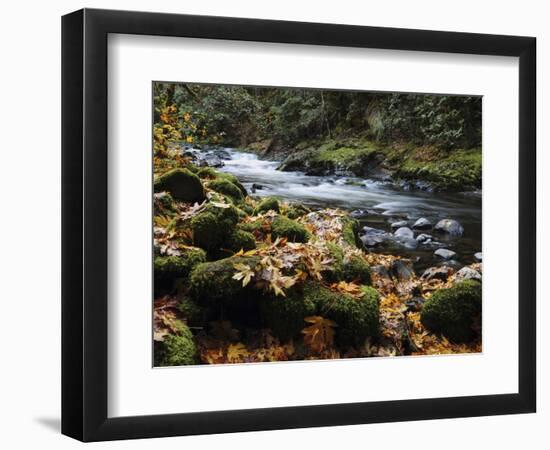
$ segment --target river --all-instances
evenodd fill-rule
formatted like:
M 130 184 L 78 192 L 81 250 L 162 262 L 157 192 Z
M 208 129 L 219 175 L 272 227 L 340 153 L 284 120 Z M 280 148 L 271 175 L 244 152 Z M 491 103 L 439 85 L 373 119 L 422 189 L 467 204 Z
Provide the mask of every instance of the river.
M 253 184 L 262 185 L 251 195 L 264 196 L 276 196 L 281 199 L 293 202 L 300 202 L 312 208 L 337 207 L 351 212 L 359 210 L 366 211 L 358 217 L 362 227 L 367 226 L 391 232 L 391 224 L 397 221 L 406 220 L 411 226 L 419 217 L 424 217 L 434 224 L 441 219 L 447 218 L 458 220 L 465 229 L 462 237 L 444 239 L 436 235 L 433 243 L 419 245 L 415 250 L 392 244 L 375 251 L 398 254 L 412 258 L 417 271 L 442 262 L 440 258 L 434 255 L 434 250 L 441 247 L 449 249 L 457 253 L 452 264 L 459 265 L 468 264 L 475 261 L 474 253 L 481 251 L 481 193 L 443 193 L 401 189 L 390 182 L 339 176 L 309 176 L 299 172 L 284 172 L 276 170 L 280 162 L 260 159 L 255 154 L 226 149 L 231 157 L 220 170 L 235 174 L 250 193 Z M 423 233 L 432 234 L 430 230 Z

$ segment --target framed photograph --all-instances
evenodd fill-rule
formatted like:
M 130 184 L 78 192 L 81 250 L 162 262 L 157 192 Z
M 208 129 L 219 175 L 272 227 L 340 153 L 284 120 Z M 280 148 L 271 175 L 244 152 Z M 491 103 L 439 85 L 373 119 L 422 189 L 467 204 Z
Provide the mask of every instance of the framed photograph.
M 536 38 L 341 25 L 84 9 L 62 17 L 62 174 L 63 178 L 62 433 L 83 441 L 93 441 L 536 412 L 535 220 Z

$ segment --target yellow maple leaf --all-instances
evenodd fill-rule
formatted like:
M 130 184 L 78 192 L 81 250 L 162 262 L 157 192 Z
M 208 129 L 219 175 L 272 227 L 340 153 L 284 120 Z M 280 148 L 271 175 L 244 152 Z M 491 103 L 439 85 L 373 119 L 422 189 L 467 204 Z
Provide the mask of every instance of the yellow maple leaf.
M 330 347 L 334 344 L 334 329 L 337 325 L 334 321 L 318 316 L 310 316 L 303 319 L 311 325 L 303 329 L 301 332 L 304 336 L 304 344 L 313 351 L 318 353 Z
M 236 280 L 243 280 L 243 287 L 246 287 L 250 281 L 252 277 L 254 277 L 255 273 L 254 272 L 248 265 L 240 263 L 238 263 L 233 265 L 233 266 L 238 272 L 234 274 L 232 278 Z

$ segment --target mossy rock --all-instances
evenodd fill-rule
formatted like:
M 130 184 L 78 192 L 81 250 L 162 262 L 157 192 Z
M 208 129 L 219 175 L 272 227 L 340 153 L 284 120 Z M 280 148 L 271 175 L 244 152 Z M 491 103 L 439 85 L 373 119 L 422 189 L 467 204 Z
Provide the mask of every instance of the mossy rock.
M 354 255 L 349 258 L 349 260 L 345 261 L 343 268 L 343 279 L 349 282 L 353 281 L 358 284 L 367 285 L 371 285 L 371 271 L 370 266 L 362 257 Z
M 197 175 L 202 179 L 214 179 L 218 178 L 218 171 L 211 167 L 206 166 L 208 167 L 204 167 L 200 168 L 197 172 Z
M 240 203 L 243 199 L 243 195 L 240 189 L 234 184 L 232 182 L 225 179 L 217 179 L 209 182 L 208 187 L 211 189 L 228 197 L 235 203 Z
M 244 203 L 240 205 L 241 210 L 243 211 L 248 215 L 253 215 L 254 213 L 254 208 L 250 205 L 246 203 Z
M 442 334 L 453 342 L 466 342 L 475 337 L 475 333 L 472 327 L 481 313 L 482 303 L 482 294 L 481 283 L 473 280 L 468 280 L 457 284 L 450 288 L 445 289 L 441 289 L 435 292 L 430 299 L 425 302 L 421 314 L 421 321 L 426 328 L 434 332 Z
M 286 297 L 272 295 L 264 299 L 260 302 L 260 315 L 266 327 L 271 329 L 274 335 L 283 341 L 288 340 L 300 334 L 300 331 L 307 326 L 303 318 L 316 314 L 316 305 L 314 301 L 311 297 L 304 297 L 302 289 L 295 288 L 287 292 Z
M 182 322 L 178 320 L 177 327 L 177 334 L 172 334 L 164 337 L 164 342 L 155 342 L 154 361 L 154 366 L 175 366 L 192 365 L 198 363 L 198 353 L 197 348 L 194 342 L 192 333 L 188 327 Z
M 348 245 L 360 248 L 363 246 L 360 240 L 358 235 L 360 227 L 359 222 L 353 218 L 347 217 L 343 217 L 340 219 L 342 222 L 342 238 Z
M 242 264 L 254 268 L 260 260 L 256 257 L 243 257 L 239 256 L 226 258 L 216 261 L 203 263 L 196 266 L 190 275 L 189 282 L 190 294 L 193 300 L 198 304 L 202 306 L 217 306 L 221 305 L 230 307 L 247 297 L 246 291 L 253 288 L 249 285 L 244 288 L 242 280 L 236 280 L 232 277 L 237 271 L 233 265 Z
M 178 309 L 182 314 L 185 318 L 188 324 L 197 324 L 201 323 L 203 318 L 204 312 L 204 308 L 202 308 L 194 302 L 186 295 L 179 295 L 178 298 Z
M 274 197 L 267 197 L 260 201 L 260 202 L 256 207 L 254 211 L 255 215 L 267 212 L 271 210 L 276 212 L 280 212 L 280 203 L 278 199 Z
M 333 282 L 342 281 L 344 278 L 344 253 L 341 247 L 332 242 L 327 242 L 326 246 L 329 252 L 329 255 L 332 262 L 330 263 L 331 269 L 324 272 L 323 271 L 323 275 L 328 281 Z
M 154 194 L 154 211 L 155 215 L 165 215 L 172 216 L 176 211 L 176 205 L 174 200 L 172 196 L 167 192 L 160 192 Z
M 344 252 L 341 247 L 332 242 L 325 243 L 326 244 L 331 260 L 331 270 L 326 271 L 322 274 L 328 281 L 333 282 L 341 281 L 354 282 L 363 285 L 371 285 L 371 274 L 370 265 L 361 257 L 356 255 L 346 258 Z
M 333 291 L 317 283 L 310 282 L 305 284 L 304 293 L 304 298 L 311 298 L 316 303 L 319 315 L 335 321 L 338 326 L 335 333 L 337 344 L 342 347 L 357 345 L 362 345 L 367 337 L 377 335 L 379 328 L 379 296 L 376 290 L 367 286 L 362 286 L 363 296 L 359 298 Z
M 166 191 L 170 193 L 175 200 L 191 203 L 204 201 L 205 197 L 205 193 L 199 177 L 187 169 L 176 168 L 169 171 L 158 177 L 154 184 L 155 192 Z
M 181 256 L 159 256 L 155 258 L 154 263 L 155 276 L 171 278 L 183 278 L 188 275 L 195 265 L 206 261 L 206 254 L 201 248 L 186 249 Z
M 235 175 L 229 173 L 223 172 L 218 172 L 218 177 L 219 179 L 229 181 L 239 189 L 245 198 L 248 194 L 246 189 Z
M 242 230 L 235 230 L 229 238 L 228 243 L 228 248 L 236 252 L 240 251 L 241 249 L 245 251 L 251 250 L 256 248 L 256 243 L 254 235 L 252 233 Z
M 211 252 L 227 246 L 227 241 L 232 234 L 239 219 L 239 211 L 233 206 L 223 208 L 217 207 L 209 203 L 203 211 L 191 219 L 190 225 L 193 232 L 193 241 L 195 245 Z
M 174 286 L 174 282 L 178 279 L 182 279 L 186 278 L 194 267 L 198 264 L 206 261 L 206 253 L 200 248 L 187 249 L 181 256 L 157 256 L 154 260 L 154 285 L 155 293 L 159 293 L 163 291 L 170 291 Z
M 271 225 L 272 235 L 273 237 L 286 238 L 290 241 L 295 242 L 306 242 L 310 239 L 310 234 L 303 225 L 285 216 L 280 215 L 275 217 Z
M 291 219 L 297 219 L 311 212 L 308 208 L 303 205 L 299 204 L 293 204 L 288 207 L 288 208 L 286 212 L 286 216 Z

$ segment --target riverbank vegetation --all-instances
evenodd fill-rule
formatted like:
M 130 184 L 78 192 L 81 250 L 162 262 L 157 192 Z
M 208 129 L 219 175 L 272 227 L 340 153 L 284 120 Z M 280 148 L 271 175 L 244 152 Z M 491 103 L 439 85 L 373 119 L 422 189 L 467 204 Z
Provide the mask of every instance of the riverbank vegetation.
M 414 188 L 461 191 L 481 188 L 481 97 L 337 91 L 325 90 L 268 88 L 233 86 L 155 83 L 155 122 L 160 123 L 163 112 L 169 107 L 175 107 L 181 115 L 180 129 L 183 141 L 196 145 L 223 145 L 254 151 L 262 156 L 281 160 L 280 170 L 298 170 L 317 175 L 341 173 L 390 179 Z
M 366 99 L 353 93 L 163 84 L 156 83 L 155 90 L 154 159 L 154 357 L 156 366 L 259 362 L 475 352 L 481 351 L 481 263 L 471 264 L 458 271 L 449 266 L 436 267 L 416 275 L 409 258 L 379 253 L 359 237 L 359 224 L 347 211 L 333 208 L 313 208 L 272 197 L 259 198 L 251 195 L 236 176 L 201 164 L 186 153 L 186 148 L 236 144 L 256 151 L 277 153 L 290 165 L 293 155 L 309 152 L 305 165 L 325 171 L 348 170 L 369 173 L 371 166 L 390 171 L 392 176 L 418 178 L 438 185 L 440 178 L 450 177 L 457 188 L 465 175 L 450 176 L 455 163 L 465 166 L 469 182 L 475 187 L 479 139 L 477 126 L 464 126 L 460 117 L 475 113 L 476 100 L 442 98 L 396 100 L 392 95 L 368 94 L 377 106 L 366 106 Z M 426 120 L 413 124 L 397 120 L 402 107 L 421 111 L 447 111 L 443 125 Z M 441 233 L 463 232 L 453 220 L 441 224 Z M 447 176 L 438 172 L 440 163 L 448 166 Z M 337 105 L 347 104 L 345 116 Z M 420 168 L 416 163 L 421 157 L 426 161 Z M 387 116 L 391 115 L 392 128 L 388 128 Z M 380 154 L 388 166 L 381 167 Z

